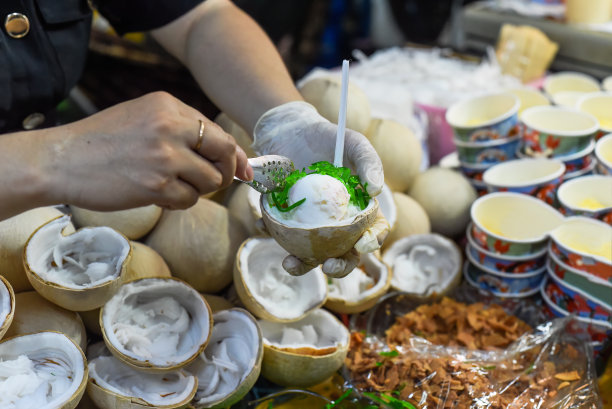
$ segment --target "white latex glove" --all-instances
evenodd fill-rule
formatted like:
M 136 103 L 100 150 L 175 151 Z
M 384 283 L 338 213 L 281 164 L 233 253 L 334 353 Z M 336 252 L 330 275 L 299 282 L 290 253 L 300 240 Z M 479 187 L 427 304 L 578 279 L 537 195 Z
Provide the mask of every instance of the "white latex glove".
M 322 161 L 333 162 L 336 141 L 337 125 L 330 122 L 319 114 L 313 106 L 303 101 L 295 101 L 278 106 L 268 111 L 260 118 L 255 127 L 253 149 L 258 155 L 274 154 L 286 156 L 293 161 L 296 169 L 306 168 L 315 162 Z M 365 136 L 347 128 L 345 135 L 343 164 L 359 175 L 362 184 L 366 185 L 367 192 L 373 197 L 381 192 L 384 180 L 382 163 L 375 150 Z M 339 277 L 345 276 L 357 266 L 359 259 L 358 252 L 370 252 L 379 248 L 389 231 L 389 226 L 380 212 L 376 222 L 365 232 L 352 251 L 341 257 L 326 260 L 322 266 L 323 271 L 330 276 Z M 307 265 L 294 256 L 290 255 L 283 261 L 283 267 L 291 274 L 300 276 L 316 266 Z

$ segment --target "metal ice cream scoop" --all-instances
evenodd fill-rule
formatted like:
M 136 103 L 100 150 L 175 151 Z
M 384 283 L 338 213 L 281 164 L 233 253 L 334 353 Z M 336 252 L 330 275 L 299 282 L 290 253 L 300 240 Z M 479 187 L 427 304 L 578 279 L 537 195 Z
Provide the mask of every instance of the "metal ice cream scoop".
M 253 170 L 254 175 L 252 181 L 244 181 L 235 177 L 234 179 L 247 184 L 259 192 L 264 194 L 284 188 L 285 179 L 294 169 L 293 162 L 287 157 L 276 155 L 265 155 L 260 157 L 250 158 L 247 160 Z

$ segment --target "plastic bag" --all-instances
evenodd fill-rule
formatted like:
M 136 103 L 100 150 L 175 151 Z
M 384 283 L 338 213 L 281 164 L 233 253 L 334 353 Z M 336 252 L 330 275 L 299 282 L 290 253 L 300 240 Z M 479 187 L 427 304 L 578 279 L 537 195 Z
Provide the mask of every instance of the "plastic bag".
M 405 402 L 418 408 L 428 409 L 439 408 L 602 408 L 595 374 L 593 354 L 590 344 L 583 336 L 571 333 L 572 317 L 547 321 L 537 300 L 495 300 L 477 292 L 466 291 L 460 288 L 452 297 L 467 304 L 481 302 L 485 310 L 492 305 L 501 303 L 506 313 L 523 318 L 534 329 L 524 333 L 506 347 L 492 349 L 478 345 L 480 349 L 468 349 L 462 346 L 436 345 L 419 336 L 413 335 L 401 344 L 390 342 L 385 332 L 396 322 L 396 318 L 414 309 L 423 303 L 396 295 L 390 296 L 367 314 L 353 320 L 352 344 L 345 366 L 345 375 L 348 387 L 365 394 L 374 392 L 378 396 Z M 502 339 L 505 331 L 501 327 L 498 333 Z M 429 306 L 440 300 L 431 300 Z M 511 320 L 507 325 L 515 325 Z

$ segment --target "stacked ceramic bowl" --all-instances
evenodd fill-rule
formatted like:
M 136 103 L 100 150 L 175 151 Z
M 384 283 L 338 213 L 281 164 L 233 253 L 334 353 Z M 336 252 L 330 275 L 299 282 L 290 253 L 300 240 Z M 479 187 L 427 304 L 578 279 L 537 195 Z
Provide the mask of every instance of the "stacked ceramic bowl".
M 540 289 L 545 307 L 551 316 L 562 317 L 574 314 L 577 325 L 591 336 L 595 353 L 600 353 L 612 344 L 612 227 L 600 221 L 582 216 L 574 216 L 565 219 L 562 224 L 551 232 L 551 240 L 548 247 L 547 276 Z
M 520 105 L 519 98 L 510 92 L 484 95 L 464 100 L 453 105 L 446 111 L 446 120 L 453 129 L 454 139 L 462 171 L 480 193 L 487 192 L 482 180 L 482 174 L 493 165 L 515 158 L 517 149 L 520 142 L 520 127 L 518 119 L 518 112 Z
M 563 215 L 552 207 L 540 200 L 531 196 L 514 192 L 496 192 L 481 197 L 474 202 L 471 208 L 471 223 L 468 227 L 467 233 L 468 243 L 466 247 L 467 260 L 464 266 L 464 277 L 472 286 L 487 290 L 499 297 L 526 297 L 536 294 L 539 290 L 546 273 L 546 255 L 550 232 L 562 223 Z
M 557 197 L 561 212 L 567 216 L 579 215 L 598 219 L 612 226 L 612 175 L 591 175 L 578 178 L 572 179 L 561 184 L 557 192 Z
M 521 121 L 523 125 L 523 134 L 522 143 L 516 155 L 523 158 L 534 157 L 543 157 L 554 158 L 562 161 L 566 167 L 564 178 L 566 180 L 592 173 L 595 166 L 592 154 L 595 147 L 595 137 L 599 130 L 599 122 L 593 115 L 573 108 L 554 106 L 540 106 L 527 109 L 521 114 Z
M 595 137 L 596 141 L 604 136 L 612 132 L 612 92 L 594 92 L 583 95 L 576 103 L 575 107 L 579 110 L 593 115 L 599 121 L 599 130 Z
M 599 139 L 596 144 L 595 151 L 595 156 L 597 160 L 597 164 L 596 167 L 597 173 L 604 175 L 612 175 L 612 133 L 611 133 Z

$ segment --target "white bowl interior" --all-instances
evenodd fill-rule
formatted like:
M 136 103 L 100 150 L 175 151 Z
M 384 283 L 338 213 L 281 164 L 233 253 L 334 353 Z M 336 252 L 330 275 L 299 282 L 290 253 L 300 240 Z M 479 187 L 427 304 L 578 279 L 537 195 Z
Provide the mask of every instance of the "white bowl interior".
M 519 159 L 498 164 L 485 171 L 483 175 L 483 181 L 489 185 L 499 187 L 518 187 L 538 184 L 553 180 L 562 175 L 565 170 L 565 165 L 560 161 L 553 159 Z
M 526 125 L 533 129 L 562 136 L 565 133 L 587 134 L 596 131 L 599 126 L 597 119 L 587 113 L 572 109 L 550 106 L 552 107 L 533 107 L 523 112 L 521 119 Z
M 501 94 L 488 95 L 476 97 L 456 103 L 447 112 L 446 119 L 451 126 L 464 128 L 479 127 L 493 124 L 506 118 L 517 112 L 520 104 L 519 98 L 510 93 L 503 93 Z
M 602 222 L 596 221 L 590 218 L 577 216 L 568 218 L 559 226 L 551 232 L 553 240 L 572 251 L 580 253 L 594 256 L 611 265 L 612 265 L 612 227 Z
M 542 201 L 527 195 L 516 193 L 493 193 L 477 199 L 472 206 L 472 218 L 476 224 L 487 232 L 499 237 L 521 242 L 526 242 L 543 240 L 551 231 L 560 225 L 563 219 L 563 215 Z
M 576 91 L 561 91 L 556 93 L 551 97 L 555 105 L 563 107 L 574 108 L 577 104 L 580 99 L 588 93 Z
M 594 78 L 585 74 L 570 72 L 561 72 L 563 73 L 553 74 L 547 78 L 544 84 L 544 90 L 550 95 L 563 91 L 595 92 L 600 90 L 598 81 Z
M 612 76 L 608 76 L 610 77 L 606 77 L 602 82 L 602 89 L 606 91 L 612 91 Z
M 612 176 L 595 175 L 577 178 L 570 180 L 562 184 L 557 192 L 558 198 L 563 205 L 572 209 L 594 211 L 612 207 Z
M 536 89 L 524 87 L 526 88 L 522 88 L 512 89 L 508 91 L 518 97 L 520 102 L 519 115 L 526 109 L 535 106 L 547 106 L 551 104 L 550 100 L 542 93 Z
M 589 113 L 597 118 L 601 129 L 612 132 L 612 93 L 597 93 L 593 94 L 587 94 L 579 101 L 577 107 L 582 111 Z
M 598 160 L 604 163 L 608 167 L 612 168 L 612 134 L 609 134 L 597 141 L 595 150 Z

